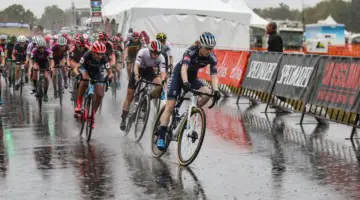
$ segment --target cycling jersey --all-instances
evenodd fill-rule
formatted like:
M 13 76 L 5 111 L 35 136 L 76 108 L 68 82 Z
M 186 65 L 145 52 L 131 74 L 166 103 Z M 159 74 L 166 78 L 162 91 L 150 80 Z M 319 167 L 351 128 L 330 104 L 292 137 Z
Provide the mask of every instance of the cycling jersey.
M 106 49 L 105 55 L 110 59 L 111 59 L 111 53 L 112 55 L 114 51 L 113 46 L 113 44 L 112 43 L 108 41 L 108 42 L 105 43 Z
M 189 79 L 193 78 L 197 78 L 197 71 L 201 68 L 206 67 L 204 66 L 210 65 L 210 75 L 215 75 L 217 74 L 217 70 L 216 66 L 217 64 L 217 60 L 215 54 L 211 52 L 209 56 L 207 57 L 203 57 L 199 55 L 200 46 L 190 46 L 185 52 L 181 61 L 180 60 L 180 65 L 184 64 L 188 65 L 188 73 Z
M 157 76 L 159 70 L 159 68 L 161 72 L 165 72 L 165 61 L 164 57 L 160 54 L 157 59 L 153 59 L 150 54 L 150 50 L 148 48 L 144 48 L 139 51 L 136 58 L 135 64 L 139 64 L 139 72 L 140 76 L 146 80 L 151 81 L 153 81 L 156 76 Z M 134 72 L 131 72 L 129 80 L 128 89 L 136 89 L 136 83 L 135 76 Z M 158 69 L 153 69 L 156 68 Z
M 165 60 L 163 56 L 163 55 L 160 54 L 157 58 L 158 59 L 153 59 L 151 56 L 150 51 L 148 48 L 144 48 L 139 51 L 136 58 L 135 64 L 137 64 L 142 68 L 156 67 L 157 68 L 162 72 L 166 72 Z
M 167 42 L 166 41 L 165 45 L 163 45 L 161 53 L 163 55 L 165 59 L 166 66 L 170 65 L 169 64 L 169 56 L 172 56 L 171 47 L 169 43 Z
M 167 98 L 170 100 L 175 100 L 180 94 L 183 83 L 181 76 L 181 69 L 183 64 L 188 65 L 188 80 L 191 85 L 193 89 L 197 90 L 204 86 L 204 85 L 201 81 L 197 79 L 197 71 L 201 68 L 206 67 L 204 66 L 210 65 L 210 75 L 217 75 L 217 68 L 216 70 L 217 61 L 216 56 L 212 53 L 207 57 L 201 57 L 199 54 L 200 46 L 192 46 L 187 49 L 183 56 L 182 60 L 176 65 L 174 69 L 170 80 L 168 84 Z
M 127 46 L 128 50 L 128 58 L 132 60 L 134 60 L 135 59 L 138 52 L 142 47 L 142 42 L 141 44 L 140 40 L 137 42 L 133 42 L 135 41 L 130 40 L 126 46 Z
M 0 47 L 0 57 L 4 57 L 5 55 L 4 56 L 4 51 L 1 45 Z
M 32 41 L 31 43 L 28 44 L 30 45 L 27 45 L 26 53 L 29 55 L 31 55 L 32 51 L 36 48 L 36 43 L 35 45 Z
M 4 55 L 7 57 L 5 58 L 12 59 L 12 55 L 13 49 L 15 45 L 13 43 L 9 42 L 8 42 L 5 47 L 6 51 L 7 49 L 7 55 Z
M 5 44 L 0 44 L 0 46 L 3 50 L 5 52 L 6 47 L 5 49 L 6 45 L 6 42 Z
M 93 56 L 91 51 L 89 51 L 84 54 L 84 56 L 80 59 L 79 63 L 82 65 L 81 70 L 82 71 L 86 71 L 92 79 L 99 80 L 101 80 L 100 81 L 104 79 L 104 72 L 105 68 L 106 70 L 110 68 L 109 61 L 108 57 L 106 55 L 100 60 L 99 61 L 95 60 Z
M 25 44 L 22 48 L 18 43 L 16 44 L 15 45 L 13 50 L 13 54 L 16 60 L 16 62 L 24 62 L 26 59 L 26 50 L 27 48 Z
M 55 65 L 58 65 L 61 61 L 61 60 L 65 59 L 67 55 L 67 50 L 68 52 L 67 47 L 68 49 L 67 45 L 64 49 L 65 50 L 61 50 L 61 48 L 59 44 L 55 44 L 51 51 L 52 51 L 53 55 L 53 57 Z
M 84 48 L 84 51 L 80 51 L 78 47 L 77 49 L 76 46 L 72 46 L 70 50 L 70 56 L 69 56 L 71 60 L 73 60 L 77 63 L 79 63 L 80 60 L 83 56 L 88 50 L 87 48 Z
M 40 69 L 47 69 L 49 66 L 49 59 L 53 59 L 53 56 L 51 50 L 47 48 L 45 48 L 43 52 L 39 52 L 41 51 L 37 48 L 36 48 L 32 51 L 31 55 L 31 59 L 39 65 Z

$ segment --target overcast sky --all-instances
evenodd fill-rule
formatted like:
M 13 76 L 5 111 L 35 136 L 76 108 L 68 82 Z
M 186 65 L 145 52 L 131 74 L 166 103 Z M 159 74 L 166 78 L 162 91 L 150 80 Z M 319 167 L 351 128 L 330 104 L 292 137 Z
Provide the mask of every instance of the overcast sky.
M 21 4 L 27 9 L 31 9 L 34 13 L 36 16 L 40 17 L 43 12 L 44 8 L 45 7 L 51 5 L 57 5 L 61 8 L 64 9 L 69 8 L 71 4 L 71 0 L 12 0 L 4 1 L 6 0 L 1 0 L 0 6 L 0 10 L 1 10 L 5 8 L 14 3 Z M 253 8 L 258 7 L 262 8 L 264 7 L 275 6 L 279 5 L 280 2 L 283 2 L 293 8 L 301 8 L 302 0 L 245 0 L 249 6 L 249 7 Z M 80 7 L 89 6 L 90 2 L 90 0 L 74 0 L 77 7 Z M 313 5 L 322 0 L 303 0 L 305 5 Z M 110 0 L 103 0 L 105 4 L 108 1 L 112 1 Z

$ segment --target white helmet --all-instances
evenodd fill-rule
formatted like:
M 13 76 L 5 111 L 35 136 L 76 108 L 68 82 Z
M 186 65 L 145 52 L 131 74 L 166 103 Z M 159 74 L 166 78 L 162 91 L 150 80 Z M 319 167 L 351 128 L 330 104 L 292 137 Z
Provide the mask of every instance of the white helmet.
M 25 43 L 27 40 L 27 38 L 25 36 L 21 35 L 17 38 L 17 42 L 21 43 Z
M 212 33 L 208 32 L 205 32 L 201 34 L 200 39 L 200 43 L 201 47 L 210 48 L 214 48 L 216 46 L 216 42 L 215 37 Z
M 38 37 L 36 43 L 38 47 L 46 47 L 46 42 L 42 37 L 41 39 L 39 38 Z

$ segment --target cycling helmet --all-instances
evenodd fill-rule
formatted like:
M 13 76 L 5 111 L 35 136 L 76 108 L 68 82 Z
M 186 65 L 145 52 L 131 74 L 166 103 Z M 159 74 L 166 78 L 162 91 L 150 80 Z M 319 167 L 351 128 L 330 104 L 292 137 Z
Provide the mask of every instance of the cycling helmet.
M 200 39 L 200 43 L 201 47 L 210 48 L 214 48 L 216 44 L 215 36 L 211 33 L 209 32 L 205 32 L 201 34 Z
M 50 35 L 46 35 L 44 38 L 46 42 L 46 43 L 50 43 L 50 42 L 52 38 L 53 37 L 49 34 Z
M 7 38 L 7 42 L 11 42 L 9 43 L 13 42 L 16 42 L 17 41 L 17 37 L 14 35 L 9 36 Z
M 158 33 L 156 37 L 157 40 L 162 41 L 166 41 L 167 37 L 165 33 Z
M 17 42 L 21 43 L 25 43 L 27 40 L 27 38 L 25 36 L 21 35 L 17 38 Z
M 106 48 L 105 44 L 104 44 L 100 42 L 97 41 L 92 45 L 91 50 L 92 52 L 97 53 L 104 53 L 106 52 Z
M 82 36 L 86 41 L 89 37 L 89 35 L 85 33 L 83 34 L 82 35 Z
M 108 40 L 108 34 L 105 32 L 99 32 L 98 37 L 100 40 Z
M 133 32 L 132 34 L 132 38 L 140 38 L 140 33 L 138 32 Z
M 151 52 L 157 53 L 161 53 L 162 48 L 162 44 L 158 41 L 154 41 L 156 40 L 152 41 L 151 41 L 148 47 Z
M 7 38 L 7 36 L 5 35 L 0 35 L 0 40 L 6 40 Z
M 93 33 L 92 35 L 94 39 L 94 40 L 98 40 L 99 39 L 99 35 L 97 33 Z
M 64 37 L 59 37 L 57 42 L 59 42 L 57 43 L 61 46 L 63 46 L 67 44 L 67 39 Z
M 53 40 L 58 40 L 59 36 L 60 35 L 54 35 L 53 38 Z
M 37 38 L 37 42 L 36 43 L 38 47 L 46 47 L 46 41 L 43 39 Z
M 131 33 L 133 33 L 133 29 L 131 27 L 128 32 Z

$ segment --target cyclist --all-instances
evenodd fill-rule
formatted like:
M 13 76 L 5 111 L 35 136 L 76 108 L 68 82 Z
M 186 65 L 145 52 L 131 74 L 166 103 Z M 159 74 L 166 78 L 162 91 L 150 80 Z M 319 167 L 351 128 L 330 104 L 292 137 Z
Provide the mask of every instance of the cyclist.
M 36 91 L 36 85 L 37 79 L 34 75 L 33 74 L 33 67 L 32 63 L 31 56 L 32 51 L 36 48 L 36 45 L 38 41 L 43 40 L 42 36 L 38 35 L 40 36 L 33 36 L 32 38 L 32 42 L 27 46 L 26 53 L 26 60 L 29 65 L 28 74 L 28 75 L 32 81 L 33 83 L 33 88 L 31 93 L 34 94 Z M 32 79 L 35 78 L 36 78 L 36 79 Z
M 105 32 L 99 32 L 98 37 L 99 37 L 98 41 L 106 45 L 106 50 L 105 54 L 108 58 L 109 59 L 109 63 L 111 67 L 115 66 L 115 57 L 114 53 L 113 44 L 109 41 L 109 37 L 107 33 Z
M 140 36 L 141 34 L 141 41 L 144 47 L 148 47 L 146 46 L 150 43 L 150 39 L 146 31 L 141 31 Z
M 123 105 L 123 109 L 121 119 L 122 117 L 120 128 L 123 132 L 126 127 L 126 118 L 128 114 L 130 104 L 133 100 L 134 94 L 136 87 L 136 83 L 141 77 L 149 81 L 153 81 L 154 83 L 161 84 L 166 78 L 166 70 L 165 61 L 164 57 L 160 54 L 162 46 L 159 41 L 151 41 L 148 48 L 141 49 L 138 53 L 136 59 L 134 67 L 134 71 L 130 75 L 126 99 Z M 155 95 L 159 97 L 161 93 L 161 88 L 155 88 L 160 94 Z M 162 76 L 161 78 L 157 75 L 160 70 Z
M 92 80 L 104 81 L 104 70 L 106 70 L 108 75 L 109 80 L 111 80 L 113 76 L 112 72 L 110 68 L 108 57 L 105 55 L 106 49 L 106 45 L 100 42 L 95 42 L 91 47 L 91 51 L 86 52 L 74 69 L 73 71 L 77 77 L 79 73 L 79 68 L 82 76 L 79 87 L 77 101 L 77 105 L 75 109 L 75 117 L 79 117 L 78 116 L 80 112 L 84 94 L 89 83 L 88 81 L 83 81 L 85 80 L 94 79 Z M 92 128 L 95 128 L 95 115 L 104 95 L 104 83 L 97 83 L 95 86 L 95 99 L 92 112 L 94 117 L 93 121 Z
M 71 69 L 74 69 L 76 66 L 80 61 L 80 60 L 83 56 L 89 49 L 88 43 L 83 36 L 79 35 L 78 36 L 74 38 L 75 44 L 76 45 L 72 46 L 69 52 L 69 64 Z M 72 92 L 72 87 L 70 87 L 69 91 Z
M 32 51 L 31 56 L 31 61 L 32 59 L 31 65 L 33 66 L 34 72 L 33 74 L 32 72 L 32 80 L 34 80 L 34 85 L 36 89 L 37 83 L 37 78 L 38 73 L 35 73 L 39 70 L 44 70 L 45 81 L 44 90 L 44 101 L 46 102 L 48 101 L 48 97 L 47 93 L 50 79 L 49 69 L 52 69 L 54 66 L 54 61 L 52 55 L 52 53 L 50 49 L 46 47 L 46 43 L 44 39 L 41 39 L 37 41 L 36 45 L 37 47 Z
M 46 42 L 46 47 L 48 48 L 52 48 L 51 39 L 52 41 L 52 37 L 49 33 L 48 35 L 44 36 L 44 38 Z
M 7 36 L 5 35 L 0 35 L 0 45 L 3 50 L 4 52 L 5 50 L 5 48 L 7 40 Z
M 165 146 L 165 135 L 167 131 L 167 126 L 169 122 L 170 117 L 173 113 L 177 98 L 181 92 L 181 86 L 185 93 L 193 89 L 198 90 L 205 93 L 211 93 L 210 89 L 204 85 L 201 81 L 197 79 L 197 71 L 201 68 L 205 67 L 209 67 L 210 69 L 212 80 L 212 87 L 214 91 L 214 100 L 217 101 L 221 96 L 218 90 L 218 80 L 216 75 L 217 71 L 216 67 L 217 61 L 215 54 L 212 51 L 216 44 L 216 41 L 214 35 L 208 32 L 203 32 L 200 37 L 200 42 L 201 46 L 192 46 L 186 50 L 181 61 L 175 66 L 172 76 L 167 88 L 167 99 L 166 106 L 164 112 L 161 117 L 160 122 L 159 133 L 160 133 L 158 142 L 157 146 L 160 150 L 164 150 Z M 201 100 L 197 103 L 200 107 L 206 104 L 209 99 L 209 96 L 203 96 Z
M 2 74 L 2 71 L 5 65 L 5 56 L 4 51 L 2 46 L 0 44 L 0 71 Z M 0 78 L 0 106 L 3 102 L 2 103 L 1 91 L 1 87 L 2 89 L 1 84 L 1 75 Z
M 140 40 L 140 35 L 138 32 L 134 32 L 133 31 L 132 36 L 126 45 L 124 58 L 124 62 L 126 59 L 127 65 L 127 69 L 128 77 L 130 77 L 136 57 L 136 56 L 138 52 L 143 46 L 143 45 Z
M 27 38 L 25 36 L 21 35 L 17 38 L 17 43 L 16 43 L 12 52 L 12 60 L 14 60 L 16 64 L 17 63 L 21 63 L 25 64 L 26 62 L 26 51 L 27 47 L 26 46 L 26 42 Z M 21 83 L 20 84 L 21 79 L 20 74 L 20 69 L 21 71 L 20 65 L 16 65 L 15 70 L 16 89 L 17 91 L 19 87 Z
M 158 33 L 156 37 L 157 40 L 160 41 L 163 46 L 162 51 L 163 52 L 161 52 L 165 59 L 167 70 L 168 71 L 172 71 L 173 65 L 173 58 L 171 50 L 171 48 L 170 44 L 166 41 L 167 39 L 167 37 L 165 33 Z
M 53 55 L 54 65 L 55 66 L 60 67 L 62 72 L 64 82 L 64 86 L 66 90 L 67 88 L 67 75 L 65 67 L 67 58 L 67 40 L 63 37 L 59 37 L 58 39 L 58 43 L 54 45 L 54 46 L 51 50 Z M 54 89 L 54 97 L 56 100 L 57 96 L 57 87 L 56 74 L 56 70 L 55 68 L 51 68 L 52 74 L 52 78 Z
M 16 36 L 9 36 L 8 35 L 6 44 L 4 48 L 5 54 L 5 62 L 6 66 L 4 70 L 8 70 L 10 72 L 10 67 L 11 69 L 13 58 L 12 60 L 12 55 L 13 49 L 15 45 L 16 41 Z M 10 73 L 8 73 L 9 76 L 8 77 L 10 78 Z M 13 84 L 9 84 L 10 87 Z
M 116 84 L 117 89 L 120 89 L 120 82 L 121 64 L 121 60 L 122 62 L 121 56 L 123 48 L 122 44 L 120 40 L 121 39 L 116 36 L 112 36 L 114 37 L 110 37 L 110 42 L 112 42 L 115 54 L 115 62 L 116 62 L 114 67 L 115 67 L 117 74 L 117 80 L 119 80 Z

